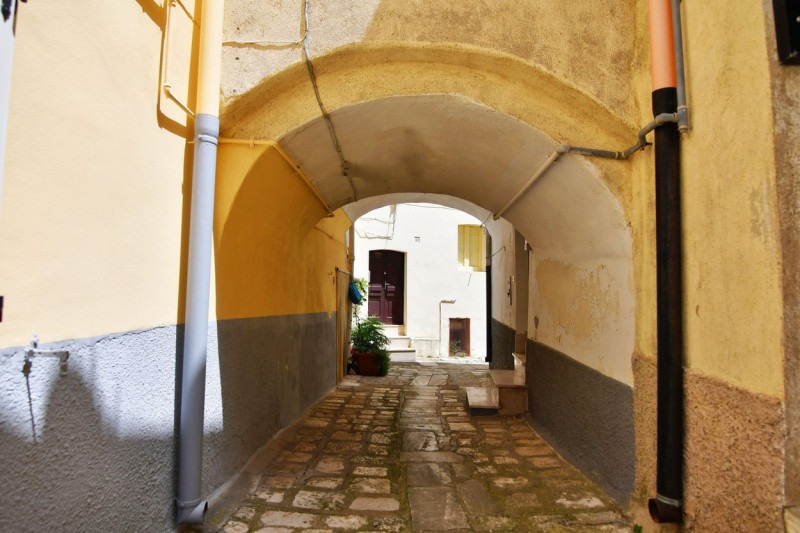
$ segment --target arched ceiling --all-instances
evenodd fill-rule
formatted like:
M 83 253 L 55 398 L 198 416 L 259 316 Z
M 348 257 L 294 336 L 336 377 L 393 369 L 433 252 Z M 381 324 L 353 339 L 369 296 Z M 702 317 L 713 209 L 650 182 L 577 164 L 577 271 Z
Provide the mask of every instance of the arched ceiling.
M 431 95 L 386 98 L 343 107 L 330 115 L 344 156 L 348 162 L 355 191 L 341 174 L 339 158 L 333 146 L 324 120 L 316 120 L 288 134 L 280 142 L 288 154 L 299 164 L 321 194 L 335 208 L 365 197 L 400 192 L 420 192 L 442 194 L 460 197 L 491 210 L 499 210 L 538 165 L 555 148 L 552 141 L 531 127 L 509 116 L 460 96 Z
M 386 199 L 377 199 L 371 204 L 365 199 L 400 194 L 407 201 L 426 201 L 426 195 L 440 195 L 459 199 L 491 213 L 498 213 L 524 185 L 555 149 L 555 142 L 529 124 L 460 95 L 391 96 L 342 107 L 329 114 L 342 151 L 349 165 L 349 178 L 342 176 L 339 156 L 334 149 L 327 123 L 319 118 L 291 131 L 280 140 L 282 147 L 302 170 L 329 205 L 334 209 L 359 201 L 347 214 L 354 214 L 371 205 L 387 205 Z M 619 203 L 600 178 L 598 170 L 580 156 L 564 155 L 503 215 L 534 245 L 554 258 L 631 257 L 630 233 Z M 471 213 L 474 208 L 457 207 Z

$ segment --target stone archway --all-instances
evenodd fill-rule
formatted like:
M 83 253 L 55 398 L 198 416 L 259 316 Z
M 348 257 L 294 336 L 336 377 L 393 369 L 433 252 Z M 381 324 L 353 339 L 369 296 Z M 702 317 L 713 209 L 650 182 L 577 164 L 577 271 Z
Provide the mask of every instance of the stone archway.
M 623 146 L 634 134 L 622 121 L 587 96 L 547 74 L 509 57 L 450 47 L 412 47 L 403 49 L 343 49 L 315 62 L 333 127 L 349 172 L 345 177 L 327 125 L 309 94 L 303 72 L 291 67 L 231 106 L 223 119 L 225 136 L 275 141 L 332 210 L 386 195 L 404 195 L 411 201 L 422 201 L 425 196 L 442 196 L 481 207 L 488 213 L 500 211 L 561 142 L 606 147 Z M 512 231 L 493 240 L 493 276 L 514 271 L 514 228 L 531 245 L 528 351 L 539 355 L 533 366 L 542 365 L 552 383 L 581 383 L 584 389 L 569 387 L 537 417 L 545 423 L 540 428 L 584 469 L 592 470 L 617 498 L 626 499 L 633 493 L 635 454 L 632 358 L 637 337 L 636 310 L 637 289 L 634 279 L 634 237 L 629 216 L 636 193 L 633 177 L 641 169 L 623 161 L 591 161 L 571 154 L 564 156 L 503 215 Z M 514 309 L 500 301 L 492 304 L 499 335 L 510 335 L 509 345 L 514 347 Z M 310 207 L 298 206 L 296 210 L 311 216 Z M 266 167 L 248 180 L 270 170 Z

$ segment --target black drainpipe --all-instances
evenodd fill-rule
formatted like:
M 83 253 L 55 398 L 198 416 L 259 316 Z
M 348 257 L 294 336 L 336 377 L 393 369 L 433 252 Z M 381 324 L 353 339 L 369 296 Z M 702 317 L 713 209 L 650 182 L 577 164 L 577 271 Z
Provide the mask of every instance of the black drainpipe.
M 487 252 L 485 276 L 486 280 L 486 288 L 485 292 L 486 300 L 486 354 L 485 361 L 491 363 L 493 359 L 492 340 L 492 268 L 491 263 L 492 259 L 491 255 L 492 245 L 491 236 L 486 232 L 486 247 Z
M 657 388 L 657 495 L 648 502 L 649 511 L 654 521 L 659 523 L 680 522 L 682 517 L 684 417 L 683 408 L 683 306 L 680 189 L 679 140 L 678 124 L 669 122 L 655 128 L 655 173 L 657 273 L 658 346 L 657 365 L 658 369 Z M 652 97 L 654 115 L 675 112 L 677 107 L 677 90 L 673 86 L 654 90 Z

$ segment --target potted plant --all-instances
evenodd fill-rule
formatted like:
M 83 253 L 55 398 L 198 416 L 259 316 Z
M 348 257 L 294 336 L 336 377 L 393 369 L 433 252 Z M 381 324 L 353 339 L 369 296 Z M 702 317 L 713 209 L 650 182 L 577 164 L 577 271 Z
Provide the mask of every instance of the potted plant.
M 385 376 L 388 372 L 390 364 L 389 352 L 385 349 L 389 344 L 389 340 L 383 331 L 382 324 L 376 317 L 372 316 L 362 320 L 356 317 L 356 323 L 351 332 L 351 338 L 353 346 L 351 351 L 353 359 L 358 369 L 358 373 L 362 375 L 372 375 Z

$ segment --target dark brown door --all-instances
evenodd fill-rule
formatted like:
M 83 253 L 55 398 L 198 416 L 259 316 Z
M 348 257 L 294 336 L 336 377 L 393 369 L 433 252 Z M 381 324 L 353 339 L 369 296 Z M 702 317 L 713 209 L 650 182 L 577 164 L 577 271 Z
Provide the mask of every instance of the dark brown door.
M 370 252 L 369 261 L 370 279 L 368 299 L 368 314 L 376 316 L 384 323 L 402 326 L 404 313 L 404 275 L 405 253 L 387 250 L 374 250 Z

